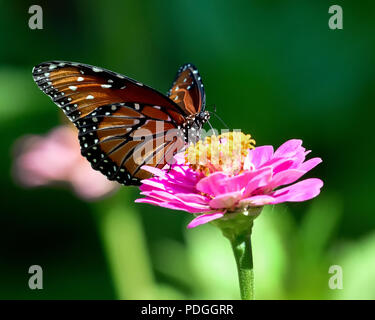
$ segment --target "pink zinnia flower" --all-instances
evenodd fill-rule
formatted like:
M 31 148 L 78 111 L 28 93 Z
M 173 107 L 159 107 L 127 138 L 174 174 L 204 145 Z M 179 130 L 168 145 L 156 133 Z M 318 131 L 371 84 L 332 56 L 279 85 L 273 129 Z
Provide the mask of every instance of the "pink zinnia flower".
M 302 141 L 295 139 L 287 141 L 274 151 L 272 146 L 263 146 L 254 148 L 255 141 L 241 133 L 235 132 L 215 137 L 210 137 L 194 146 L 190 146 L 185 153 L 180 153 L 175 156 L 175 163 L 162 169 L 146 166 L 142 168 L 152 173 L 153 177 L 142 181 L 141 192 L 145 197 L 135 201 L 173 209 L 187 211 L 198 216 L 189 223 L 188 228 L 197 226 L 225 216 L 229 218 L 232 213 L 241 212 L 247 212 L 251 215 L 257 215 L 264 205 L 286 202 L 298 202 L 308 200 L 317 196 L 323 183 L 320 179 L 314 178 L 306 179 L 296 183 L 302 176 L 321 162 L 321 158 L 315 158 L 305 161 L 305 157 L 309 152 L 302 145 Z
M 16 147 L 16 157 L 13 170 L 16 180 L 23 185 L 29 187 L 34 187 L 64 182 L 69 184 L 78 196 L 86 200 L 92 200 L 103 197 L 111 193 L 118 187 L 118 183 L 109 181 L 99 172 L 92 169 L 89 163 L 85 158 L 81 156 L 79 142 L 77 138 L 77 134 L 71 126 L 61 126 L 54 129 L 45 136 L 32 135 L 21 138 Z

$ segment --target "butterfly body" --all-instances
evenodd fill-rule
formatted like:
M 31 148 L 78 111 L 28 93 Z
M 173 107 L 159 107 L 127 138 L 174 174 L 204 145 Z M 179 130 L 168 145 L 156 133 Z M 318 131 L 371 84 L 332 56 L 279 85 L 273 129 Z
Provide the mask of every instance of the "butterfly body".
M 184 139 L 186 143 L 194 142 L 192 143 L 194 143 L 198 141 L 200 137 L 199 133 L 202 128 L 203 124 L 207 122 L 210 118 L 210 116 L 209 112 L 205 111 L 201 111 L 201 112 L 195 115 L 189 115 L 186 119 L 182 126 L 182 130 L 184 134 Z
M 49 96 L 63 111 L 79 130 L 79 138 L 82 154 L 91 163 L 92 167 L 106 175 L 108 179 L 117 181 L 126 185 L 139 185 L 140 180 L 150 177 L 150 173 L 145 171 L 140 168 L 145 164 L 160 168 L 172 160 L 174 154 L 183 149 L 188 142 L 196 142 L 199 138 L 202 125 L 209 120 L 209 114 L 205 109 L 205 95 L 201 78 L 196 68 L 192 64 L 187 64 L 181 67 L 167 96 L 137 81 L 125 76 L 105 69 L 84 64 L 60 61 L 52 61 L 39 64 L 33 70 L 33 78 L 41 90 Z

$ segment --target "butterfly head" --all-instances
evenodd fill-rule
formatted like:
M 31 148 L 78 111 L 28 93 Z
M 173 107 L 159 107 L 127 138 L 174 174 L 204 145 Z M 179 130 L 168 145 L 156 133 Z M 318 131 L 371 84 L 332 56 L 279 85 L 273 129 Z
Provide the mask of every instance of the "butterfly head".
M 207 111 L 202 111 L 196 115 L 197 119 L 201 124 L 202 127 L 210 118 L 210 113 Z
M 185 142 L 188 143 L 192 142 L 194 143 L 198 141 L 200 137 L 200 132 L 203 126 L 210 118 L 210 113 L 207 111 L 202 111 L 198 113 L 197 114 L 186 117 L 186 120 L 182 127 L 182 129 L 184 136 Z

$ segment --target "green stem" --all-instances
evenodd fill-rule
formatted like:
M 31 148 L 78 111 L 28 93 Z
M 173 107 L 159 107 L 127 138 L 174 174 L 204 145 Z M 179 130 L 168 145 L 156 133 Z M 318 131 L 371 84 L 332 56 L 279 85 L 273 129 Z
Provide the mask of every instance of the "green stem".
M 260 214 L 262 207 L 258 207 L 248 211 L 233 213 L 228 214 L 225 218 L 215 220 L 211 223 L 220 228 L 223 234 L 231 243 L 237 266 L 241 297 L 244 300 L 254 300 L 254 283 L 253 262 L 252 251 L 251 236 L 254 219 Z
M 253 261 L 252 254 L 251 237 L 251 233 L 245 235 L 230 239 L 231 241 L 233 252 L 236 260 L 238 272 L 240 291 L 242 300 L 254 300 L 254 284 Z

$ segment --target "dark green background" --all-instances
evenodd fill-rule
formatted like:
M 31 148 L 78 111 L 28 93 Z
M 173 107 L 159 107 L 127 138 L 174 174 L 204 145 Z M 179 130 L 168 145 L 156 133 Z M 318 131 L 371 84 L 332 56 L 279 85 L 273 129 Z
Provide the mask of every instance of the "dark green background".
M 256 222 L 254 240 L 257 297 L 264 299 L 306 299 L 375 298 L 375 214 L 372 202 L 375 175 L 373 135 L 375 86 L 375 2 L 358 1 L 97 1 L 1 1 L 0 22 L 0 140 L 1 151 L 0 280 L 0 299 L 50 299 L 174 298 L 238 298 L 235 270 L 229 247 L 218 231 L 210 225 L 187 231 L 185 227 L 190 218 L 189 214 L 132 203 L 139 193 L 136 188 L 123 190 L 113 198 L 100 203 L 83 203 L 68 188 L 49 187 L 25 190 L 14 183 L 11 174 L 13 145 L 16 139 L 28 133 L 44 134 L 60 123 L 59 112 L 52 102 L 38 90 L 31 77 L 31 68 L 42 61 L 55 60 L 78 61 L 107 68 L 127 75 L 164 92 L 168 89 L 179 65 L 186 62 L 193 62 L 199 69 L 205 84 L 208 108 L 216 105 L 218 113 L 230 127 L 252 134 L 259 145 L 270 144 L 277 146 L 291 138 L 303 138 L 304 146 L 324 160 L 309 176 L 322 178 L 325 184 L 319 197 L 306 203 L 282 205 L 266 209 Z M 131 211 L 138 227 L 137 236 L 145 246 L 140 260 L 148 269 L 148 277 L 141 271 L 126 276 L 135 279 L 149 278 L 145 288 L 152 287 L 152 295 L 137 293 L 137 282 L 118 284 L 118 276 L 113 276 L 111 257 L 101 226 L 103 216 L 115 207 L 126 217 Z M 32 291 L 27 286 L 29 265 L 40 264 L 44 271 L 44 289 Z M 344 30 L 328 29 L 328 7 L 340 3 L 344 13 Z M 328 289 L 329 265 L 342 265 L 344 272 L 344 290 Z M 34 3 L 43 7 L 43 30 L 30 30 L 28 9 Z M 132 259 L 132 236 L 125 230 L 121 234 L 126 243 L 118 271 Z M 213 125 L 221 127 L 214 118 Z

